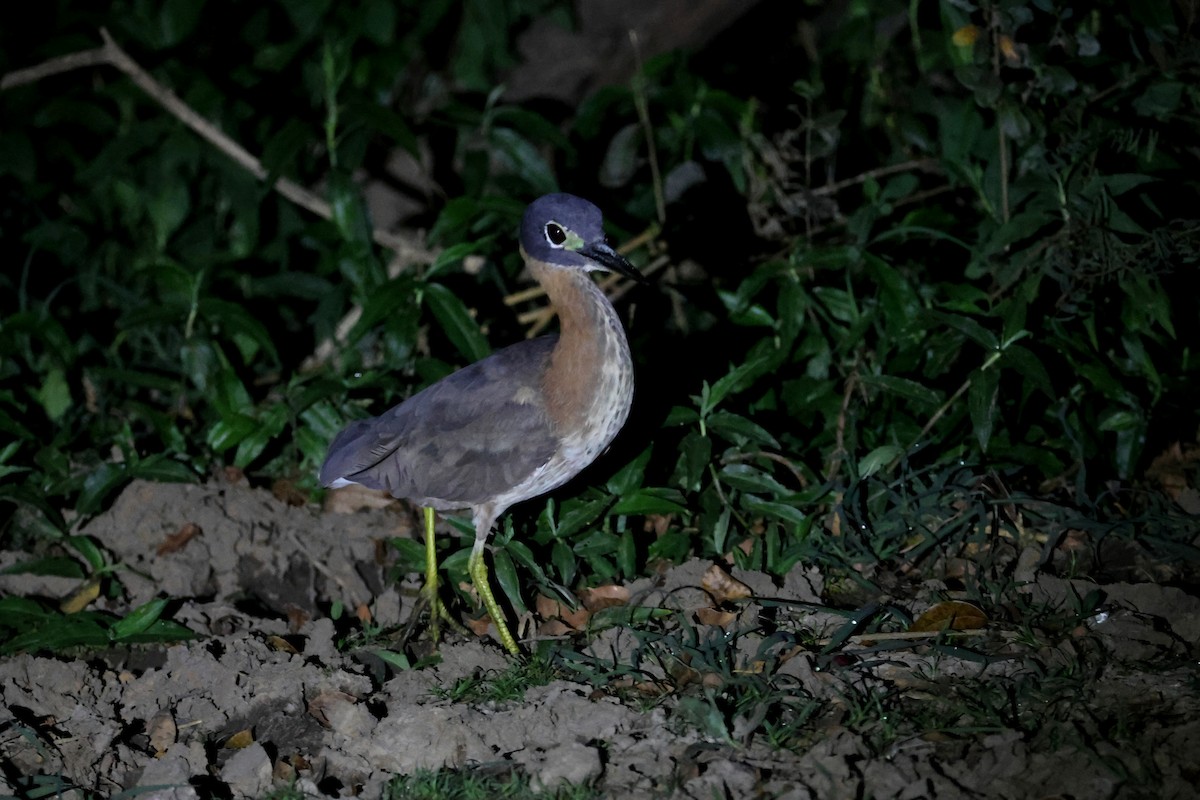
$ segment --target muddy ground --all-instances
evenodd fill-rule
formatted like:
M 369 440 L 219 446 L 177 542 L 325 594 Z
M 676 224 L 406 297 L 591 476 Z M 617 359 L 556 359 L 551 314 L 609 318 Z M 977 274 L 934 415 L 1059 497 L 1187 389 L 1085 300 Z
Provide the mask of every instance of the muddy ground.
M 789 698 L 706 720 L 703 712 L 721 707 L 722 675 L 673 662 L 666 636 L 653 641 L 615 626 L 575 646 L 595 677 L 608 663 L 611 677 L 582 682 L 559 679 L 527 689 L 522 700 L 455 699 L 444 690 L 501 674 L 513 663 L 492 640 L 450 634 L 437 663 L 408 671 L 389 667 L 375 654 L 395 639 L 348 639 L 329 617 L 330 600 L 367 613 L 385 634 L 403 625 L 417 600 L 416 583 L 389 584 L 386 540 L 412 534 L 412 515 L 394 507 L 340 513 L 287 503 L 244 482 L 214 481 L 206 486 L 132 483 L 107 513 L 82 527 L 120 562 L 125 597 L 107 603 L 116 614 L 156 597 L 179 598 L 168 614 L 200 635 L 191 642 L 62 655 L 19 655 L 1 660 L 0 794 L 19 794 L 34 775 L 43 787 L 60 780 L 66 796 L 107 796 L 132 788 L 140 798 L 256 797 L 290 784 L 312 797 L 376 796 L 388 779 L 425 767 L 524 773 L 537 788 L 589 782 L 605 796 L 625 798 L 1034 798 L 1156 798 L 1196 796 L 1200 727 L 1196 642 L 1200 640 L 1200 600 L 1178 589 L 1136 580 L 1097 587 L 1018 565 L 1026 599 L 1064 607 L 1096 587 L 1106 593 L 1105 613 L 1093 615 L 1053 644 L 1022 645 L 1020 633 L 993 626 L 981 638 L 1012 648 L 1013 657 L 984 662 L 911 641 L 881 656 L 874 641 L 850 641 L 832 662 L 821 655 L 819 642 L 842 626 L 846 617 L 822 610 L 826 588 L 817 570 L 798 567 L 778 586 L 764 575 L 730 571 L 757 599 L 725 603 L 737 613 L 713 617 L 709 563 L 690 562 L 629 586 L 632 604 L 673 608 L 704 637 L 732 631 L 726 676 L 766 671 L 817 710 L 794 737 L 773 737 L 755 709 L 774 714 Z M 1013 697 L 1012 725 L 881 735 L 905 721 L 865 720 L 851 698 L 878 692 L 905 693 L 913 709 L 967 686 L 1012 685 L 1014 677 L 1055 664 L 1055 647 L 1062 648 L 1061 673 L 1086 664 L 1090 674 L 1070 684 L 1084 689 L 1046 697 L 1047 713 L 1025 714 L 1029 695 Z M 62 598 L 76 588 L 76 580 L 4 574 L 0 592 Z M 804 630 L 811 647 L 767 630 Z M 1054 719 L 1053 731 L 1020 722 L 1029 719 Z M 924 601 L 935 604 L 940 588 L 931 581 Z M 26 556 L 0 555 L 2 567 Z

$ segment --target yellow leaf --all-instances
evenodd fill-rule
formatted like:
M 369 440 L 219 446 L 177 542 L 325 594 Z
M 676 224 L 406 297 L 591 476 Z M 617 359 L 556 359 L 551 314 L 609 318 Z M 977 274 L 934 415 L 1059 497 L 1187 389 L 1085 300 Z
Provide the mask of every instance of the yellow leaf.
M 980 34 L 980 29 L 974 25 L 970 24 L 957 29 L 952 36 L 952 41 L 955 46 L 962 47 L 968 47 L 973 45 L 977 40 Z
M 1002 54 L 1010 65 L 1018 65 L 1021 61 L 1020 55 L 1012 38 L 1006 35 L 1002 35 L 998 37 L 998 46 Z
M 91 578 L 84 583 L 68 596 L 61 601 L 59 608 L 65 614 L 72 614 L 80 612 L 98 597 L 100 589 L 100 580 L 96 578 Z

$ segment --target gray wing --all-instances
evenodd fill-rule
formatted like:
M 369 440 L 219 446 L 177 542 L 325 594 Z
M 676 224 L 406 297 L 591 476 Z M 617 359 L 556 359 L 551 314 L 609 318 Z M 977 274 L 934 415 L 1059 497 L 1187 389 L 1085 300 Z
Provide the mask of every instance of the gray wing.
M 445 507 L 467 506 L 482 502 L 516 486 L 551 458 L 559 443 L 546 412 L 540 383 L 557 337 L 549 336 L 514 344 L 444 378 L 376 418 L 354 422 L 335 437 L 319 476 L 324 487 L 341 480 L 388 491 L 394 496 L 417 501 L 438 501 Z

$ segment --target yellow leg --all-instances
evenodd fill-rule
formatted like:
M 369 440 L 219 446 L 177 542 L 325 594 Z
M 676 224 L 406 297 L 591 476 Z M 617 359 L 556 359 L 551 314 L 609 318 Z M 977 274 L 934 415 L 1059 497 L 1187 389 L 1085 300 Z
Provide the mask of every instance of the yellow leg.
M 435 516 L 433 508 L 424 507 L 426 569 L 425 582 L 422 591 L 430 610 L 430 637 L 436 649 L 440 635 L 440 620 L 444 611 L 438 593 L 438 580 L 436 550 L 434 531 Z
M 473 550 L 468 563 L 468 571 L 490 617 L 496 627 L 503 646 L 513 655 L 519 655 L 520 651 L 514 638 L 508 628 L 503 615 L 488 583 L 488 570 L 483 554 L 482 542 L 477 540 L 476 546 Z
M 430 636 L 435 649 L 440 639 L 440 622 L 445 621 L 453 629 L 464 634 L 469 632 L 452 617 L 441 600 L 438 593 L 439 583 L 437 568 L 436 547 L 434 533 L 435 513 L 432 508 L 423 508 L 425 525 L 426 565 L 425 583 L 420 591 L 429 608 L 430 618 Z

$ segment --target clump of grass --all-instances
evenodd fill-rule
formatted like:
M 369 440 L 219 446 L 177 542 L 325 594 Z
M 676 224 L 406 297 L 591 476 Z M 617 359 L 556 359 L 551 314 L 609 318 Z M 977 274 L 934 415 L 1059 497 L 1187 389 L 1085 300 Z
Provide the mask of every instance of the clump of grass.
M 501 800 L 508 798 L 528 798 L 532 800 L 593 800 L 601 796 L 599 791 L 585 784 L 564 784 L 551 789 L 535 790 L 528 777 L 517 771 L 506 770 L 504 774 L 489 774 L 481 770 L 444 770 L 434 771 L 422 770 L 410 775 L 397 777 L 389 784 L 385 797 L 389 800 Z
M 546 685 L 562 676 L 562 671 L 546 658 L 540 655 L 535 655 L 529 658 L 517 660 L 504 670 L 491 674 L 477 674 L 458 679 L 451 686 L 434 688 L 434 697 L 456 703 L 504 703 L 522 700 L 528 688 Z

